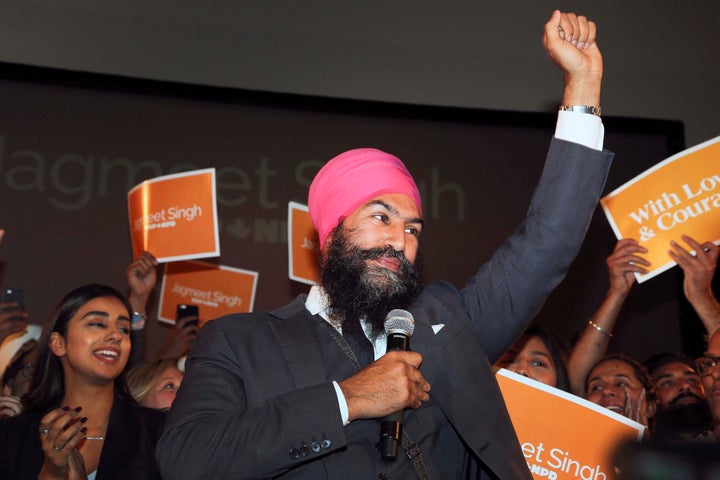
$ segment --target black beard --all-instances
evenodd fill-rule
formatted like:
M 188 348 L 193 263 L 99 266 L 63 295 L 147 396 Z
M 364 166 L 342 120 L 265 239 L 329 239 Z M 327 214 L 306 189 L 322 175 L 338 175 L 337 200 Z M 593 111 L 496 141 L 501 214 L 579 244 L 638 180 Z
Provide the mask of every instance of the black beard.
M 673 438 L 682 438 L 682 434 L 699 434 L 712 428 L 713 416 L 710 406 L 706 400 L 689 393 L 678 396 L 672 400 L 668 406 L 664 408 L 658 406 L 658 410 L 654 417 L 654 431 L 653 436 L 660 439 L 673 440 Z M 697 399 L 697 403 L 682 405 L 676 404 L 681 398 L 690 397 Z
M 346 231 L 341 223 L 332 233 L 326 256 L 320 259 L 319 268 L 322 285 L 329 298 L 333 318 L 341 321 L 344 333 L 359 328 L 359 319 L 363 317 L 372 328 L 372 337 L 384 332 L 384 317 L 391 309 L 406 308 L 422 289 L 419 267 L 409 262 L 402 252 L 397 252 L 391 247 L 362 250 L 350 241 L 351 231 Z M 379 258 L 385 256 L 397 258 L 401 263 L 399 270 L 395 272 L 379 266 L 369 266 L 367 260 Z

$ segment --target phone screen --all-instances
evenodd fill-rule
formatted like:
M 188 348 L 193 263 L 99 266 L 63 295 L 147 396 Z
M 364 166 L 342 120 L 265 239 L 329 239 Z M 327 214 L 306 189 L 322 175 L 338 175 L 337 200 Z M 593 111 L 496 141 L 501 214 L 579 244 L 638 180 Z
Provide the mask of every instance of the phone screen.
M 182 304 L 178 304 L 176 311 L 176 323 L 177 323 L 184 318 L 189 317 L 196 317 L 195 320 L 190 321 L 186 324 L 193 324 L 197 325 L 198 321 L 197 317 L 199 317 L 199 307 L 195 305 Z
M 25 296 L 23 292 L 22 288 L 3 288 L 2 295 L 2 302 L 14 302 L 18 304 L 17 307 L 9 307 L 3 310 L 5 311 L 24 310 L 25 308 Z
M 1 302 L 6 303 L 12 302 L 17 303 L 17 306 L 9 306 L 2 309 L 3 312 L 10 311 L 24 311 L 24 290 L 17 288 L 3 288 L 2 293 Z

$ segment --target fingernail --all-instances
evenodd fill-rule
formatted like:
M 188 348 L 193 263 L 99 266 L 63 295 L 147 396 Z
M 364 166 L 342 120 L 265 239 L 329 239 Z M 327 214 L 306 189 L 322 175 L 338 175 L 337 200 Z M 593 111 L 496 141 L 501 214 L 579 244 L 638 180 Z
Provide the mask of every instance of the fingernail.
M 83 427 L 81 430 L 81 433 L 86 434 L 87 432 L 87 427 Z
M 74 409 L 77 412 L 79 412 L 83 409 L 81 408 L 83 407 L 79 406 Z
M 84 423 L 88 420 L 87 417 L 82 417 L 79 421 L 82 423 Z
M 70 409 L 69 407 L 65 406 L 63 406 L 62 409 L 64 411 L 69 411 Z

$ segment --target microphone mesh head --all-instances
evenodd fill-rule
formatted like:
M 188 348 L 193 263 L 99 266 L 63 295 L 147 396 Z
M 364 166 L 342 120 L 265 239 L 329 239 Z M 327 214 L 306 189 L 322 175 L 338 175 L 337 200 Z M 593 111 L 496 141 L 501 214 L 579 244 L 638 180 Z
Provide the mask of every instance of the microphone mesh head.
M 413 317 L 411 313 L 405 310 L 399 309 L 392 309 L 386 316 L 384 324 L 384 328 L 387 335 L 396 334 L 402 334 L 409 337 L 413 334 L 415 326 Z

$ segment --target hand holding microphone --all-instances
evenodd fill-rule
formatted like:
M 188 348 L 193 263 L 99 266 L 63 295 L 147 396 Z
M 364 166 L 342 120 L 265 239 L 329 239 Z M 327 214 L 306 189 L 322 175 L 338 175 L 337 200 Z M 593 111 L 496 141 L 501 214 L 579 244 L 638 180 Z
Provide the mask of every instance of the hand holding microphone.
M 400 309 L 395 309 L 387 314 L 384 326 L 387 338 L 387 343 L 386 352 L 397 351 L 410 351 L 410 340 L 415 328 L 413 315 L 408 312 Z M 402 409 L 382 419 L 381 424 L 379 446 L 380 444 L 381 458 L 385 461 L 395 461 L 397 457 L 398 448 L 402 441 L 402 422 L 404 418 L 404 410 Z
M 417 352 L 397 350 L 389 350 L 396 340 L 388 339 L 388 349 L 387 353 L 352 376 L 339 383 L 348 406 L 349 420 L 380 418 L 407 408 L 417 408 L 429 398 L 428 393 L 430 386 L 418 369 L 422 361 L 422 356 Z

